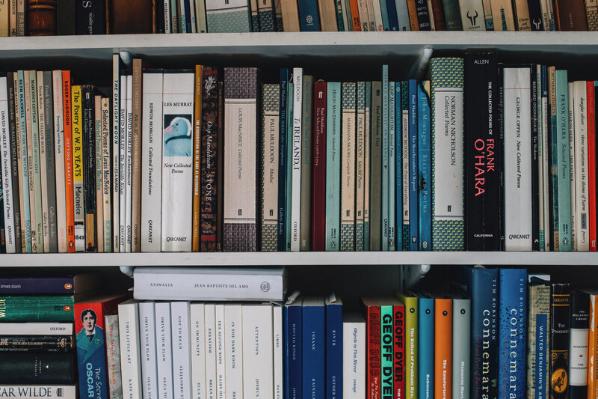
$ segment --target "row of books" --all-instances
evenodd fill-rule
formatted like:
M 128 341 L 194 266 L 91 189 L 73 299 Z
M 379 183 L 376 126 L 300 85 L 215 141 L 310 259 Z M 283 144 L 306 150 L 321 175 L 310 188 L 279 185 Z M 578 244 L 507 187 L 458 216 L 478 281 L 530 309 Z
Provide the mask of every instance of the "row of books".
M 263 32 L 284 31 L 290 32 L 307 31 L 410 31 L 453 30 L 476 31 L 507 31 L 598 30 L 598 6 L 591 1 L 577 0 L 558 1 L 554 0 L 302 0 L 237 0 L 233 2 L 212 0 L 90 0 L 83 2 L 72 0 L 12 0 L 0 4 L 0 36 L 76 34 L 135 33 Z
M 282 68 L 278 82 L 258 79 L 258 68 L 219 68 L 197 65 L 195 71 L 143 70 L 142 59 L 134 58 L 132 73 L 123 69 L 115 55 L 112 97 L 89 85 L 71 85 L 70 71 L 19 71 L 0 78 L 0 123 L 3 202 L 0 223 L 4 247 L 7 253 L 77 252 L 244 251 L 482 250 L 535 251 L 593 251 L 597 250 L 595 86 L 593 81 L 569 82 L 567 71 L 540 65 L 510 66 L 497 63 L 495 54 L 473 52 L 464 57 L 436 57 L 431 60 L 429 81 L 395 81 L 387 64 L 382 67 L 381 81 L 325 81 L 304 73 L 302 68 Z

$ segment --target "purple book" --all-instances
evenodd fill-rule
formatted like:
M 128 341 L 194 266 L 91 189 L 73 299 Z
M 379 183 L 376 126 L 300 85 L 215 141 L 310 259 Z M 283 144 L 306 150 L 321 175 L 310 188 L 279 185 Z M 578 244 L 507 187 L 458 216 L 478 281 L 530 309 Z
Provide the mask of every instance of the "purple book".
M 0 277 L 0 295 L 53 295 L 78 294 L 90 291 L 98 287 L 101 281 L 96 274 L 92 273 L 61 276 L 45 276 L 23 277 L 18 276 L 10 277 Z

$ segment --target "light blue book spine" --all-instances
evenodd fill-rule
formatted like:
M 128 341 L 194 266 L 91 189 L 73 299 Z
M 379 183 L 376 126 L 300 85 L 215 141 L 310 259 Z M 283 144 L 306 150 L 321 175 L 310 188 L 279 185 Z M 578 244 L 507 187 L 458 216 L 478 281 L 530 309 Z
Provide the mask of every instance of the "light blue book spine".
M 559 243 L 559 251 L 572 251 L 571 210 L 571 184 L 570 175 L 571 171 L 570 159 L 569 118 L 568 77 L 567 70 L 557 70 L 556 73 L 557 127 L 558 175 L 558 203 Z
M 405 0 L 395 0 L 396 8 L 398 19 L 399 31 L 410 31 L 410 23 L 407 5 Z
M 371 201 L 370 196 L 370 188 L 369 186 L 371 179 L 369 175 L 371 161 L 369 156 L 371 143 L 370 142 L 371 112 L 372 82 L 367 80 L 365 87 L 365 101 L 366 117 L 365 119 L 366 129 L 364 149 L 365 153 L 365 172 L 364 195 L 368 198 L 364 202 L 364 216 L 363 239 L 364 243 L 363 250 L 367 252 L 370 248 L 370 221 L 369 217 L 370 213 L 369 209 Z
M 419 249 L 425 251 L 432 250 L 431 211 L 431 194 L 430 190 L 431 184 L 431 148 L 430 125 L 430 108 L 429 93 L 421 82 L 418 85 L 418 141 L 417 145 L 418 153 L 419 185 Z
M 382 207 L 381 218 L 382 226 L 381 247 L 382 251 L 389 251 L 389 163 L 389 115 L 388 111 L 389 107 L 389 82 L 388 65 L 383 65 L 382 70 L 382 165 L 381 188 L 381 197 Z
M 414 80 L 409 80 L 409 126 L 408 130 L 409 142 L 409 250 L 416 251 L 419 249 L 419 202 L 418 193 L 419 189 L 418 174 L 417 146 L 418 136 L 418 110 L 417 108 L 418 104 L 417 97 L 418 83 Z
M 418 300 L 419 311 L 418 326 L 419 335 L 418 348 L 418 364 L 419 368 L 418 379 L 418 393 L 420 399 L 434 399 L 434 299 L 421 297 Z
M 384 31 L 389 31 L 390 29 L 389 17 L 386 2 L 385 0 L 381 0 L 380 2 L 379 0 L 380 6 L 382 19 L 383 27 Z
M 341 114 L 340 110 L 341 102 L 341 82 L 328 82 L 327 105 L 327 111 L 326 166 L 326 251 L 338 251 L 340 246 L 340 170 L 341 148 Z
M 24 215 L 24 222 L 25 226 L 23 226 L 25 239 L 24 242 L 24 253 L 32 253 L 31 220 L 29 190 L 29 185 L 33 183 L 29 181 L 29 169 L 33 165 L 29 165 L 28 158 L 27 132 L 26 125 L 25 89 L 25 79 L 23 70 L 18 70 L 18 91 L 19 123 L 20 151 L 19 155 L 23 173 L 19 178 L 23 185 L 21 193 L 23 198 L 21 202 L 22 206 L 22 211 Z
M 294 85 L 291 77 L 287 85 L 288 89 L 287 94 L 287 160 L 286 197 L 286 212 L 285 216 L 286 236 L 286 251 L 291 251 L 292 222 L 291 220 L 292 216 L 292 175 L 293 161 L 292 163 L 293 155 L 293 106 L 294 100 L 293 96 L 294 92 Z
M 394 183 L 395 187 L 395 242 L 397 250 L 403 250 L 403 226 L 402 222 L 403 204 L 403 190 L 402 167 L 403 159 L 402 136 L 402 131 L 403 125 L 402 121 L 401 90 L 401 82 L 395 82 L 394 100 L 395 108 L 394 118 L 395 120 L 395 161 L 394 165 L 395 175 Z
M 389 157 L 388 166 L 388 179 L 389 205 L 388 212 L 389 216 L 388 231 L 388 238 L 389 246 L 388 250 L 392 251 L 396 251 L 396 208 L 395 204 L 396 198 L 395 186 L 396 178 L 395 168 L 396 160 L 396 144 L 395 140 L 396 130 L 395 107 L 395 92 L 396 82 L 389 82 L 388 99 L 389 97 L 388 116 L 388 151 Z

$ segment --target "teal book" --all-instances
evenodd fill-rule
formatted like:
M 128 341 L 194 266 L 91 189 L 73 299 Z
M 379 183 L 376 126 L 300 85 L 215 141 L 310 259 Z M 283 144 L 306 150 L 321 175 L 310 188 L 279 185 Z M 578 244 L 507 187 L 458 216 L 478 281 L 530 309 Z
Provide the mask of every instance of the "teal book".
M 570 158 L 569 106 L 568 85 L 568 74 L 566 70 L 556 70 L 556 92 L 557 110 L 556 114 L 558 167 L 557 177 L 558 191 L 558 205 L 559 251 L 563 252 L 568 251 L 572 251 L 571 204 L 571 180 L 570 175 L 571 171 Z
M 402 189 L 401 195 L 402 197 L 402 217 L 401 215 L 402 235 L 403 238 L 402 243 L 401 250 L 409 250 L 409 246 L 410 242 L 409 238 L 410 226 L 409 203 L 409 98 L 408 81 L 401 81 L 401 142 L 402 162 L 401 169 Z
M 396 198 L 395 189 L 396 173 L 395 175 L 396 156 L 395 137 L 396 131 L 395 108 L 395 92 L 396 82 L 389 82 L 388 95 L 388 181 L 387 185 L 388 189 L 388 250 L 392 251 L 396 251 L 396 236 L 395 213 L 396 209 L 395 202 Z
M 19 161 L 18 163 L 21 167 L 19 170 L 19 186 L 21 211 L 23 215 L 24 224 L 22 227 L 22 247 L 25 253 L 32 253 L 31 225 L 31 211 L 29 194 L 30 192 L 30 184 L 34 184 L 28 180 L 30 175 L 29 170 L 32 166 L 28 161 L 28 149 L 27 140 L 26 117 L 25 92 L 25 79 L 23 70 L 19 70 L 17 74 L 18 78 L 17 97 L 18 107 L 17 119 L 18 133 L 17 148 Z
M 341 82 L 328 82 L 327 105 L 327 112 L 326 165 L 326 251 L 338 251 L 340 248 L 340 178 L 341 156 Z
M 0 297 L 0 322 L 73 322 L 74 318 L 73 308 L 74 306 L 74 296 L 69 296 L 60 295 L 56 296 L 4 296 Z
M 394 178 L 395 194 L 395 199 L 394 203 L 395 211 L 394 213 L 395 217 L 394 229 L 395 227 L 395 244 L 396 250 L 402 250 L 403 248 L 402 216 L 403 208 L 403 186 L 402 173 L 403 163 L 402 132 L 402 127 L 403 123 L 402 118 L 402 114 L 401 101 L 402 97 L 401 88 L 401 82 L 395 82 L 395 90 L 393 95 L 394 99 L 394 115 L 395 127 L 394 131 L 395 143 L 394 147 L 395 151 L 395 163 L 391 165 L 395 172 Z M 394 206 L 392 202 L 390 206 Z
M 242 33 L 251 31 L 251 20 L 248 0 L 206 0 L 206 12 L 207 30 L 211 33 Z
M 390 25 L 388 12 L 387 5 L 385 0 L 380 0 L 379 2 L 381 11 L 382 21 L 384 31 L 389 31 L 390 29 Z
M 382 207 L 381 218 L 381 226 L 382 230 L 381 241 L 381 247 L 382 251 L 389 251 L 389 111 L 389 76 L 388 65 L 383 65 L 382 70 L 382 108 L 381 112 L 382 120 L 382 159 L 381 198 Z
M 372 82 L 368 80 L 365 84 L 365 126 L 364 149 L 365 154 L 364 167 L 364 218 L 363 237 L 364 235 L 363 251 L 370 251 L 370 205 L 371 201 L 370 190 L 371 179 L 370 174 L 370 150 L 371 142 L 370 138 L 371 130 L 371 119 L 372 111 L 371 113 L 372 97 Z
M 558 162 L 559 154 L 558 147 L 556 93 L 556 70 L 553 66 L 548 69 L 550 93 L 548 101 L 550 112 L 549 110 L 550 146 L 550 185 L 551 213 L 550 211 L 552 236 L 550 239 L 552 245 L 551 250 L 555 251 L 559 251 L 559 245 L 558 196 Z
M 340 187 L 341 191 L 341 240 L 340 247 L 341 251 L 355 251 L 355 223 L 356 187 L 355 183 L 356 161 L 356 82 L 342 82 L 342 115 L 341 148 L 341 174 L 342 178 Z
M 380 354 L 381 362 L 380 367 L 381 373 L 381 399 L 393 399 L 394 395 L 393 384 L 393 368 L 394 352 L 393 329 L 393 305 L 380 305 L 380 330 L 381 334 L 380 339 Z
M 431 65 L 431 75 L 432 97 L 431 101 L 432 119 L 431 145 L 432 163 L 432 241 L 434 250 L 443 251 L 458 251 L 464 249 L 464 172 L 463 168 L 464 142 L 464 124 L 463 95 L 464 63 L 462 58 L 450 57 L 432 58 Z
M 287 126 L 287 162 L 286 166 L 287 168 L 286 191 L 286 207 L 287 211 L 285 215 L 286 237 L 286 251 L 291 251 L 292 225 L 292 190 L 293 148 L 293 122 L 294 96 L 294 89 L 293 78 L 291 77 L 287 85 L 287 120 L 286 118 Z

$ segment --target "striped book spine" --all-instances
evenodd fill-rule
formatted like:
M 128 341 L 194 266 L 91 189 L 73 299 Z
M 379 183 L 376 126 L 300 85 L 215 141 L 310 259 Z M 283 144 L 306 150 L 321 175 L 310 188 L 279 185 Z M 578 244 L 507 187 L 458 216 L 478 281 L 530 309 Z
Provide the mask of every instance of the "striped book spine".
M 355 250 L 355 197 L 356 193 L 355 186 L 356 117 L 356 82 L 342 82 L 342 116 L 341 161 L 341 181 L 340 185 L 341 193 L 341 238 L 340 249 L 343 251 L 351 251 Z
M 357 82 L 357 90 L 356 105 L 357 109 L 356 118 L 356 143 L 355 184 L 356 188 L 355 233 L 355 251 L 364 251 L 364 212 L 365 190 L 365 118 L 365 100 L 366 82 Z
M 389 76 L 388 65 L 382 65 L 381 108 L 381 127 L 382 131 L 381 142 L 381 192 L 380 192 L 382 208 L 381 209 L 381 251 L 389 251 L 389 111 Z
M 464 64 L 462 58 L 433 58 L 431 67 L 432 103 L 432 163 L 432 241 L 435 250 L 462 250 L 464 246 L 463 171 L 462 163 L 463 157 L 463 141 L 464 137 L 463 126 L 463 72 Z M 444 131 L 450 127 L 450 131 Z
M 327 116 L 326 173 L 326 251 L 338 251 L 340 248 L 340 239 L 339 235 L 340 223 L 340 177 L 341 155 L 341 82 L 328 82 L 327 92 Z
M 237 165 L 237 168 L 224 168 L 224 251 L 255 251 L 257 247 L 256 208 L 256 132 L 257 126 L 256 122 L 257 111 L 256 107 L 257 89 L 257 68 L 224 68 L 225 115 L 224 136 L 233 140 L 226 140 L 224 151 L 224 165 Z
M 262 109 L 263 121 L 262 132 L 263 136 L 262 143 L 262 179 L 261 183 L 262 195 L 261 242 L 261 251 L 277 251 L 278 197 L 278 163 L 279 141 L 279 125 L 280 119 L 279 115 L 280 93 L 280 88 L 278 84 L 264 84 L 262 87 Z

